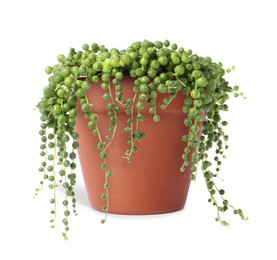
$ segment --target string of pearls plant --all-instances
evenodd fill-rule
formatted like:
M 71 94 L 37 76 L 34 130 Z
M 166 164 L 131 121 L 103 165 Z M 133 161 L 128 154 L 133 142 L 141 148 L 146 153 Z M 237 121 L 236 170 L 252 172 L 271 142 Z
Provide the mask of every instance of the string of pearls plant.
M 71 48 L 67 56 L 61 54 L 57 56 L 58 64 L 46 67 L 45 72 L 49 74 L 48 85 L 44 88 L 42 97 L 37 106 L 40 112 L 41 129 L 38 133 L 41 137 L 40 154 L 43 160 L 39 169 L 43 177 L 40 183 L 40 187 L 36 189 L 36 196 L 46 182 L 51 192 L 50 204 L 52 205 L 50 222 L 53 229 L 56 225 L 56 220 L 58 204 L 62 204 L 64 208 L 62 220 L 64 227 L 63 236 L 66 240 L 69 229 L 69 217 L 72 213 L 76 215 L 76 202 L 74 188 L 76 181 L 76 150 L 79 146 L 78 139 L 79 134 L 74 129 L 78 112 L 76 106 L 79 99 L 84 118 L 89 119 L 88 126 L 93 134 L 99 138 L 99 142 L 97 146 L 102 163 L 101 167 L 106 177 L 102 193 L 104 217 L 101 222 L 105 223 L 109 207 L 109 178 L 114 174 L 107 164 L 108 148 L 112 143 L 117 127 L 117 112 L 124 110 L 129 117 L 124 130 L 129 138 L 128 144 L 129 148 L 123 156 L 130 164 L 132 160 L 132 154 L 138 150 L 135 144 L 143 138 L 143 142 L 147 142 L 147 133 L 140 131 L 140 125 L 144 120 L 143 109 L 147 104 L 149 112 L 153 117 L 153 123 L 159 122 L 160 118 L 157 112 L 157 106 L 164 110 L 171 103 L 180 91 L 184 97 L 183 113 L 187 115 L 183 125 L 189 128 L 189 133 L 183 135 L 181 142 L 186 144 L 182 155 L 183 162 L 180 168 L 181 175 L 189 165 L 188 155 L 193 148 L 192 160 L 192 172 L 191 179 L 195 181 L 197 169 L 201 168 L 209 194 L 209 200 L 215 207 L 217 213 L 216 220 L 226 227 L 228 223 L 220 216 L 229 209 L 242 218 L 246 220 L 241 209 L 234 208 L 225 197 L 225 191 L 217 186 L 215 180 L 219 173 L 222 159 L 227 148 L 228 135 L 223 131 L 228 122 L 222 119 L 221 111 L 228 111 L 227 101 L 232 93 L 235 97 L 244 95 L 238 92 L 239 86 L 231 87 L 223 76 L 234 68 L 224 69 L 221 63 L 213 62 L 210 57 L 202 57 L 174 44 L 170 44 L 169 40 L 152 42 L 146 40 L 132 43 L 126 50 L 108 49 L 104 46 L 93 43 L 92 45 L 84 44 L 81 52 Z M 110 117 L 109 136 L 103 137 L 100 132 L 97 124 L 99 116 L 93 111 L 93 104 L 89 104 L 86 92 L 93 83 L 100 81 L 104 92 L 103 99 L 108 100 L 107 113 Z M 133 98 L 125 100 L 122 91 L 124 87 L 120 82 L 126 75 L 134 78 Z M 64 198 L 58 202 L 56 191 L 58 187 L 64 190 Z M 167 97 L 159 104 L 156 100 L 159 94 L 167 93 Z M 199 129 L 198 123 L 202 121 L 203 129 L 199 140 L 197 136 Z M 209 150 L 214 151 L 215 157 L 210 159 Z M 115 88 L 116 96 L 112 95 L 111 88 Z

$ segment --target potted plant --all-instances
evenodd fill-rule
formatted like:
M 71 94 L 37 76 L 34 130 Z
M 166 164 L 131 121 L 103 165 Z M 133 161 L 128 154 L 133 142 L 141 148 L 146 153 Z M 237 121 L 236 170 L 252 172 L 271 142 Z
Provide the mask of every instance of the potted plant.
M 217 178 L 227 145 L 228 135 L 223 131 L 228 122 L 222 118 L 221 111 L 228 111 L 227 102 L 231 93 L 236 97 L 243 95 L 237 86 L 231 87 L 223 76 L 233 69 L 223 69 L 222 63 L 213 62 L 210 57 L 202 57 L 166 40 L 153 42 L 145 40 L 130 45 L 126 50 L 110 49 L 95 43 L 91 45 L 84 44 L 82 52 L 71 48 L 67 57 L 61 54 L 57 56 L 58 64 L 46 67 L 45 72 L 49 74 L 48 85 L 44 88 L 42 97 L 37 106 L 41 114 L 41 129 L 39 133 L 41 137 L 40 154 L 43 158 L 39 170 L 42 174 L 41 186 L 35 190 L 37 195 L 46 181 L 52 193 L 50 201 L 52 208 L 51 227 L 55 227 L 57 206 L 62 203 L 64 210 L 62 221 L 65 227 L 63 235 L 66 240 L 69 228 L 68 219 L 71 213 L 76 214 L 76 202 L 74 188 L 76 181 L 76 151 L 78 151 L 87 190 L 92 207 L 104 212 L 103 224 L 109 212 L 127 214 L 152 214 L 172 211 L 180 209 L 184 206 L 191 179 L 195 180 L 198 167 L 202 170 L 209 195 L 209 201 L 215 206 L 217 213 L 216 220 L 225 226 L 229 224 L 220 215 L 229 209 L 245 220 L 242 210 L 234 208 L 224 196 L 226 192 L 217 186 L 214 180 Z M 56 190 L 60 186 L 64 191 L 64 199 L 57 201 Z

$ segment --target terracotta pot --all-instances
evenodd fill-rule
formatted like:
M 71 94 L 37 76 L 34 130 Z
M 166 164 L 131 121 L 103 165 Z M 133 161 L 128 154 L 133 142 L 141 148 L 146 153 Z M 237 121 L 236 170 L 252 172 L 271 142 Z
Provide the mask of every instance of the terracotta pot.
M 146 109 L 142 111 L 146 119 L 139 125 L 140 130 L 146 133 L 146 137 L 136 144 L 138 148 L 138 152 L 133 154 L 133 159 L 132 163 L 128 163 L 122 157 L 129 146 L 127 144 L 128 139 L 127 134 L 123 130 L 127 125 L 128 116 L 122 111 L 117 115 L 117 131 L 114 139 L 107 151 L 108 156 L 107 161 L 109 169 L 113 171 L 113 176 L 109 178 L 109 212 L 123 214 L 151 214 L 175 211 L 183 208 L 185 204 L 190 184 L 190 167 L 187 167 L 185 173 L 180 173 L 179 169 L 182 164 L 181 157 L 186 144 L 181 141 L 182 136 L 189 131 L 183 124 L 185 116 L 181 109 L 183 105 L 183 100 L 184 96 L 180 93 L 174 101 L 164 110 L 159 109 L 160 122 L 154 123 L 151 116 Z M 93 208 L 101 211 L 102 207 L 105 203 L 101 198 L 101 194 L 105 191 L 103 185 L 105 182 L 105 173 L 100 167 L 102 162 L 99 156 L 97 148 L 98 138 L 92 135 L 92 130 L 87 128 L 88 120 L 84 118 L 79 106 L 79 114 L 77 118 L 76 130 L 80 135 L 79 140 L 80 146 L 78 152 L 84 179 L 90 203 Z M 108 102 L 101 99 L 104 92 L 100 86 L 101 83 L 92 83 L 87 95 L 89 102 L 93 104 L 93 111 L 99 115 L 98 125 L 102 136 L 108 134 L 107 130 L 109 127 L 109 118 L 107 114 L 106 106 Z M 127 77 L 122 80 L 124 87 L 124 98 L 134 97 L 133 88 L 134 79 Z M 158 102 L 162 101 L 163 97 L 159 97 Z M 113 84 L 111 89 L 115 90 Z

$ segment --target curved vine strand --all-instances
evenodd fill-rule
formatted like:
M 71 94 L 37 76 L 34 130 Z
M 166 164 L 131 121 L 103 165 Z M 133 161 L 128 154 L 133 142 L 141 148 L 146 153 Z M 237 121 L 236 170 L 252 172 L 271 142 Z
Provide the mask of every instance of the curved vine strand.
M 117 124 L 115 124 L 114 129 L 112 133 L 111 139 L 110 141 L 105 147 L 103 151 L 104 152 L 106 151 L 111 144 L 113 142 L 117 127 Z M 109 94 L 110 94 L 113 105 L 115 106 L 115 100 L 112 93 L 111 89 L 111 85 L 109 81 L 109 86 L 108 91 L 109 89 Z M 117 112 L 115 110 L 116 110 L 116 106 L 114 109 L 114 113 L 115 120 L 117 123 Z
M 131 148 L 130 149 L 128 153 L 128 149 L 125 153 L 125 155 L 121 156 L 125 159 L 131 158 L 133 152 L 133 147 L 135 146 L 136 140 L 134 138 L 134 108 L 133 104 L 136 103 L 137 94 L 136 92 L 132 100 L 130 117 L 131 123 L 130 122 L 130 127 L 127 131 L 128 133 L 130 128 L 130 137 L 129 139 Z M 136 130 L 138 127 L 138 122 L 136 122 Z

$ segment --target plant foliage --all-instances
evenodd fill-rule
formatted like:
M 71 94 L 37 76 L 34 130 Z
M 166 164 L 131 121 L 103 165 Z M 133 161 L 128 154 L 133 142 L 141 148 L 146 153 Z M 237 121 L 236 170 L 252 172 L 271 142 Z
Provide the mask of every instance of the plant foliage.
M 192 158 L 191 179 L 195 179 L 198 167 L 202 171 L 209 194 L 209 201 L 215 206 L 217 213 L 216 220 L 225 225 L 229 224 L 222 218 L 221 213 L 231 209 L 243 219 L 245 219 L 241 209 L 234 208 L 225 197 L 225 191 L 217 186 L 215 181 L 218 176 L 222 159 L 227 148 L 228 135 L 224 133 L 224 128 L 228 123 L 222 117 L 222 111 L 228 111 L 227 103 L 231 93 L 236 97 L 244 94 L 238 92 L 238 86 L 231 87 L 223 76 L 234 68 L 224 69 L 221 63 L 213 62 L 210 57 L 202 57 L 174 44 L 170 44 L 169 40 L 152 42 L 145 40 L 132 43 L 126 50 L 110 49 L 95 43 L 91 45 L 84 44 L 81 52 L 71 48 L 67 56 L 61 54 L 57 56 L 58 64 L 44 68 L 49 75 L 48 84 L 44 89 L 42 97 L 37 106 L 41 114 L 41 129 L 39 133 L 41 137 L 40 154 L 43 158 L 39 171 L 43 174 L 43 179 L 40 183 L 41 187 L 36 189 L 36 194 L 40 191 L 45 182 L 51 191 L 51 228 L 56 226 L 57 203 L 56 189 L 61 186 L 65 194 L 61 203 L 64 208 L 63 219 L 64 228 L 63 237 L 67 239 L 69 214 L 76 214 L 76 202 L 74 188 L 76 181 L 76 150 L 79 146 L 78 139 L 79 134 L 74 131 L 78 111 L 76 105 L 80 102 L 83 116 L 88 119 L 88 126 L 93 134 L 99 138 L 97 148 L 102 161 L 101 167 L 105 174 L 104 192 L 101 197 L 103 201 L 103 210 L 106 214 L 101 223 L 105 222 L 109 208 L 109 179 L 112 175 L 112 171 L 107 164 L 108 148 L 112 143 L 115 134 L 117 130 L 117 112 L 124 110 L 129 117 L 125 131 L 129 138 L 129 148 L 123 157 L 130 163 L 132 160 L 132 154 L 137 151 L 136 143 L 148 134 L 142 132 L 139 127 L 144 121 L 143 109 L 147 104 L 149 113 L 153 116 L 153 122 L 159 122 L 160 118 L 157 112 L 157 106 L 164 110 L 175 98 L 180 91 L 184 97 L 183 113 L 186 114 L 184 124 L 189 130 L 188 134 L 184 134 L 180 142 L 185 142 L 185 149 L 182 155 L 183 163 L 180 167 L 180 174 L 190 165 L 188 161 L 188 155 L 193 149 Z M 107 112 L 110 118 L 109 135 L 104 138 L 99 131 L 98 124 L 99 115 L 93 111 L 93 104 L 88 103 L 87 92 L 94 82 L 101 82 L 101 86 L 105 92 L 102 98 L 108 101 Z M 134 78 L 133 98 L 124 99 L 122 91 L 125 86 L 121 84 L 121 80 L 127 76 Z M 165 93 L 169 96 L 160 103 L 156 102 L 158 96 Z M 203 128 L 199 139 L 200 127 L 201 122 Z M 210 150 L 216 154 L 211 159 Z M 142 142 L 148 142 L 146 137 Z

